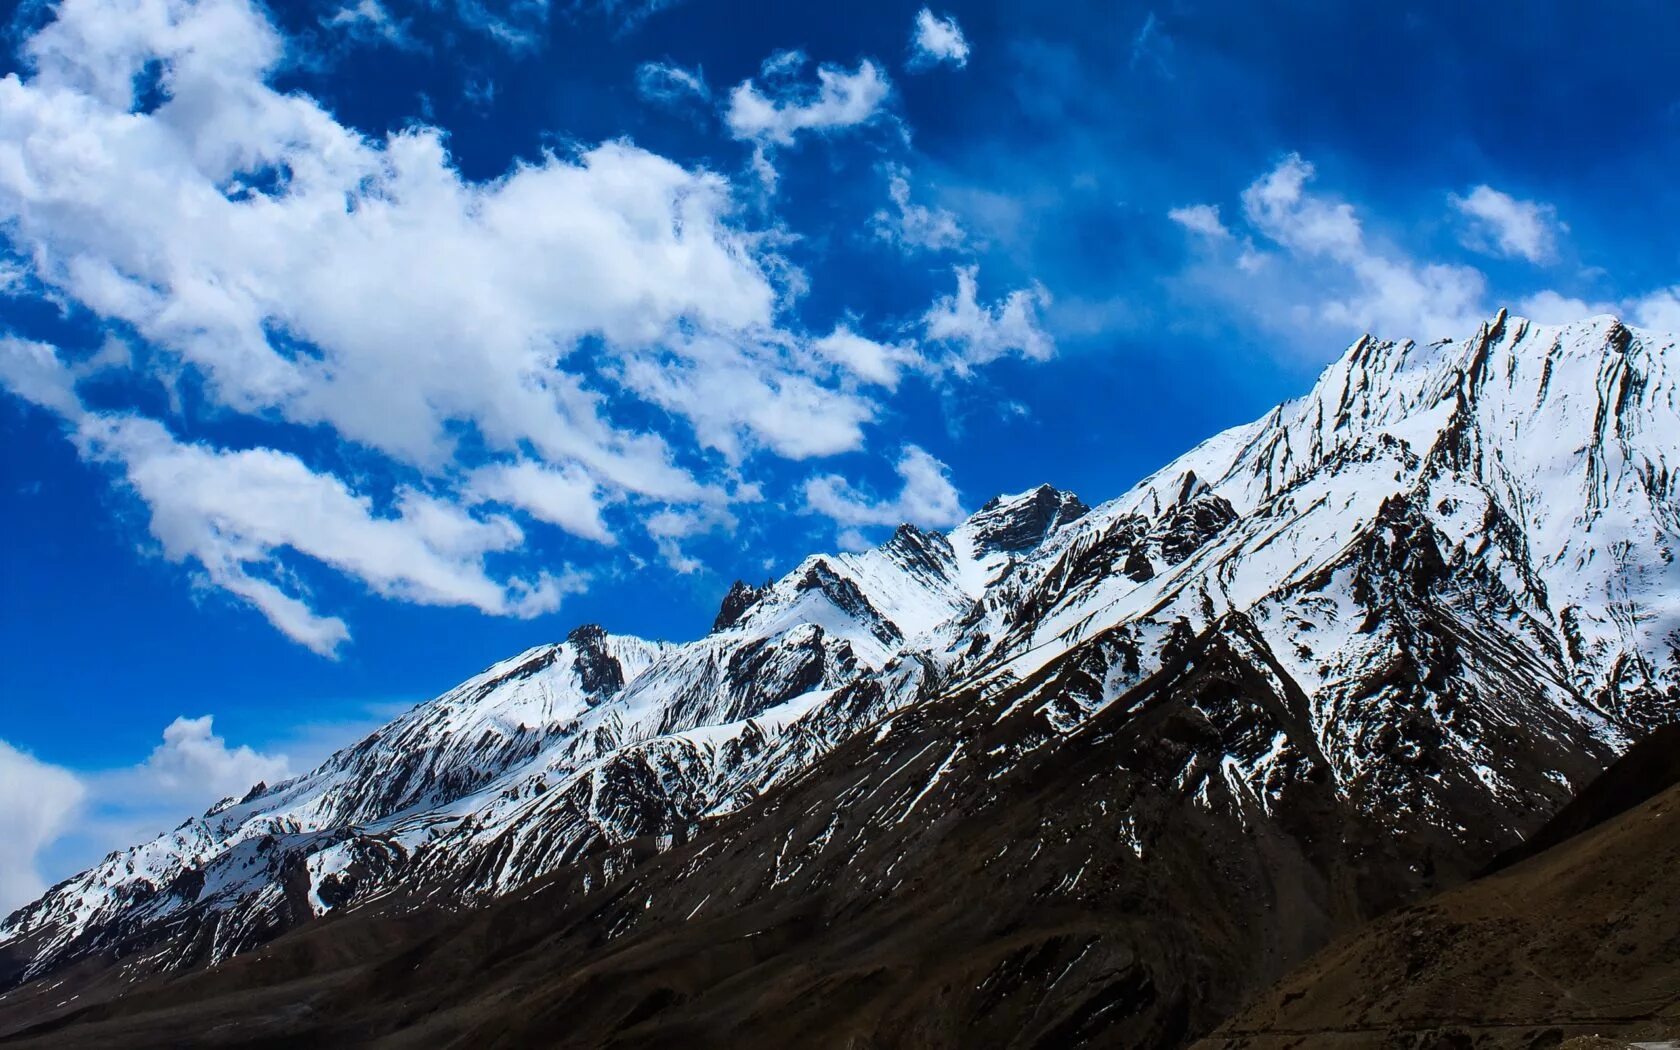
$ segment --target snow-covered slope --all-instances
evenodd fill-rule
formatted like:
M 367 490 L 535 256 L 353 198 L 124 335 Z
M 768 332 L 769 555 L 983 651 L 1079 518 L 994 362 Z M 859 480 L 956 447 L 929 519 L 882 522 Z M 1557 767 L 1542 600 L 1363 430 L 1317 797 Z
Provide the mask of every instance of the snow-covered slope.
M 1500 315 L 1466 341 L 1425 345 L 1360 340 L 1303 397 L 1205 443 L 1097 509 L 1048 486 L 993 501 L 948 535 L 905 527 L 872 552 L 811 557 L 771 586 L 732 588 L 709 636 L 676 646 L 586 628 L 505 662 L 413 711 L 304 776 L 225 803 L 54 888 L 0 926 L 0 982 L 23 980 L 88 956 L 120 957 L 137 972 L 223 959 L 320 913 L 399 893 L 449 904 L 478 901 L 588 856 L 638 842 L 653 853 L 705 833 L 708 822 L 795 778 L 856 737 L 887 757 L 907 709 L 941 697 L 999 698 L 992 724 L 1029 711 L 1043 726 L 984 752 L 986 763 L 1008 763 L 1074 738 L 1101 712 L 1178 673 L 1187 652 L 1218 653 L 1236 685 L 1200 713 L 1217 732 L 1172 774 L 1187 798 L 1263 820 L 1290 785 L 1327 774 L 1339 799 L 1376 819 L 1493 838 L 1548 810 L 1636 734 L 1680 712 L 1680 354 L 1674 337 L 1631 329 L 1606 316 L 1551 328 Z M 923 817 L 978 758 L 957 738 L 937 765 L 898 786 Z M 863 836 L 870 818 L 841 823 Z

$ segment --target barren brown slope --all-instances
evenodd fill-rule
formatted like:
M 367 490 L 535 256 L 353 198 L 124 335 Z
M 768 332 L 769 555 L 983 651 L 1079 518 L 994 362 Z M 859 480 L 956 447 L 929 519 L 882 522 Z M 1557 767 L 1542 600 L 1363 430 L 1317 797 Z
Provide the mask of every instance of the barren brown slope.
M 1045 718 L 1041 701 L 1096 696 L 1112 665 L 1136 656 L 1123 633 L 1099 635 L 1013 691 L 943 696 L 852 740 L 804 776 L 662 854 L 650 843 L 606 851 L 483 910 L 462 916 L 402 916 L 393 903 L 319 921 L 211 971 L 144 981 L 114 1000 L 115 985 L 38 982 L 0 1003 L 0 1041 L 32 1046 L 251 1045 L 937 1047 L 1183 1046 L 1335 936 L 1371 916 L 1472 875 L 1496 855 L 1509 813 L 1476 808 L 1474 794 L 1448 795 L 1468 831 L 1455 837 L 1428 820 L 1380 821 L 1339 795 L 1315 749 L 1301 695 L 1281 684 L 1251 628 L 1237 617 L 1180 644 L 1168 665 L 1064 739 Z M 1269 808 L 1219 775 L 1226 756 L 1264 752 L 1281 733 L 1299 741 L 1300 767 Z M 1538 731 L 1511 746 L 1557 747 Z
M 1669 726 L 1633 749 L 1531 841 L 1551 846 L 1529 856 L 1526 849 L 1495 873 L 1379 919 L 1317 955 L 1199 1046 L 1204 1050 L 1269 1050 L 1287 1047 L 1547 1047 L 1593 1033 L 1630 1041 L 1680 1038 L 1680 726 Z

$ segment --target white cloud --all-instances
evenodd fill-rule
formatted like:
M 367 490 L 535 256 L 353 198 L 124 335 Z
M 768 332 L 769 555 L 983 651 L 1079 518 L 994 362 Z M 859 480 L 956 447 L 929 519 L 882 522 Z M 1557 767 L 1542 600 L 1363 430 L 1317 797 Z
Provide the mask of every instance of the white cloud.
M 0 918 L 38 897 L 47 887 L 38 867 L 38 855 L 67 830 L 86 796 L 86 786 L 69 770 L 43 762 L 0 739 Z
M 1045 360 L 1054 355 L 1054 341 L 1040 326 L 1038 313 L 1051 302 L 1048 290 L 1037 284 L 1010 292 L 1002 301 L 989 306 L 978 302 L 977 266 L 955 268 L 958 285 L 956 295 L 940 298 L 923 317 L 924 336 L 929 342 L 946 344 L 954 351 L 955 359 L 950 365 L 959 373 L 969 366 L 983 364 L 1012 353 L 1034 360 Z
M 257 783 L 275 784 L 293 775 L 286 755 L 263 754 L 246 745 L 229 748 L 224 738 L 213 733 L 213 716 L 178 717 L 163 730 L 162 739 L 144 762 L 134 768 L 102 774 L 95 778 L 96 793 L 109 800 L 128 798 L 150 808 L 163 807 L 178 812 L 196 812 L 228 796 L 243 796 Z
M 693 98 L 703 101 L 710 100 L 711 92 L 700 69 L 689 70 L 672 64 L 656 62 L 647 62 L 638 67 L 636 80 L 638 92 L 644 99 L 668 104 L 687 98 Z
M 1553 290 L 1544 290 L 1520 300 L 1516 307 L 1516 313 L 1531 320 L 1544 324 L 1564 324 L 1598 314 L 1616 312 L 1616 305 L 1605 302 L 1588 302 L 1582 299 L 1563 295 Z
M 1226 239 L 1232 236 L 1220 218 L 1218 205 L 1199 204 L 1170 209 L 1167 216 L 1174 222 L 1192 232 L 1214 239 Z
M 1289 154 L 1271 171 L 1254 182 L 1242 194 L 1245 215 L 1256 229 L 1288 248 L 1305 253 L 1327 255 L 1344 261 L 1359 257 L 1364 247 L 1362 229 L 1351 205 L 1306 192 L 1305 186 L 1315 175 L 1315 168 L 1296 154 Z
M 1636 325 L 1671 334 L 1680 334 L 1680 285 L 1648 293 L 1631 303 L 1628 312 Z
M 177 718 L 163 730 L 162 741 L 136 765 L 78 772 L 44 763 L 0 741 L 0 915 L 39 896 L 45 885 L 79 871 L 114 850 L 145 842 L 228 796 L 241 797 L 261 781 L 273 786 L 295 772 L 285 754 L 264 753 L 247 745 L 232 746 L 214 731 L 212 715 Z M 349 728 L 366 730 L 371 723 L 339 724 L 319 742 L 342 747 Z M 385 707 L 381 723 L 394 712 Z
M 701 445 L 720 453 L 731 463 L 740 463 L 752 449 L 763 447 L 789 460 L 829 455 L 858 448 L 863 440 L 862 426 L 875 417 L 877 404 L 854 389 L 839 389 L 820 383 L 789 360 L 809 355 L 792 353 L 789 346 L 769 342 L 758 344 L 697 335 L 680 341 L 673 340 L 660 355 L 642 355 L 627 359 L 617 374 L 618 381 L 644 399 L 688 421 Z
M 1622 317 L 1634 325 L 1662 333 L 1680 334 L 1680 285 L 1656 290 L 1618 302 L 1590 300 L 1564 295 L 1552 290 L 1545 290 L 1527 297 L 1517 304 L 1516 313 L 1541 323 L 1560 324 L 1577 321 L 1590 316 L 1607 314 Z
M 916 14 L 911 43 L 912 49 L 910 68 L 924 68 L 944 62 L 959 68 L 966 66 L 970 51 L 968 43 L 954 16 L 938 17 L 926 6 Z
M 825 64 L 818 67 L 816 86 L 792 83 L 790 76 L 805 64 L 804 54 L 797 52 L 779 52 L 767 61 L 762 71 L 769 94 L 750 79 L 742 82 L 732 90 L 724 119 L 734 138 L 764 144 L 791 145 L 798 134 L 809 131 L 826 132 L 868 124 L 882 114 L 882 107 L 890 92 L 890 85 L 883 72 L 871 61 L 865 58 L 851 73 L 839 66 Z
M 959 495 L 949 477 L 949 467 L 916 445 L 905 445 L 896 469 L 903 484 L 898 496 L 888 499 L 876 498 L 859 491 L 843 478 L 832 474 L 815 477 L 807 481 L 804 494 L 807 508 L 853 530 L 861 527 L 909 523 L 925 527 L 942 528 L 956 524 L 964 518 Z
M 352 491 L 338 478 L 313 472 L 294 456 L 268 449 L 228 451 L 177 442 L 158 422 L 131 416 L 88 415 L 77 426 L 78 441 L 92 458 L 118 465 L 151 513 L 150 528 L 170 560 L 198 562 L 211 582 L 257 606 L 281 631 L 317 651 L 330 655 L 349 635 L 342 621 L 312 613 L 298 596 L 286 593 L 278 555 L 289 550 L 316 560 L 365 583 L 375 593 L 418 604 L 470 606 L 491 614 L 526 616 L 552 611 L 575 582 L 546 575 L 530 580 L 497 581 L 485 573 L 484 555 L 517 547 L 524 537 L 516 524 L 504 517 L 474 518 L 453 504 L 412 489 L 398 490 L 392 514 L 376 513 L 369 498 Z
M 737 523 L 733 515 L 715 508 L 674 510 L 667 508 L 652 515 L 647 522 L 648 533 L 657 539 L 660 556 L 669 567 L 680 574 L 691 575 L 705 568 L 700 561 L 682 551 L 681 540 L 715 531 L 732 531 Z
M 353 40 L 364 43 L 383 43 L 401 50 L 421 50 L 422 46 L 411 33 L 408 21 L 395 19 L 379 0 L 359 0 L 354 4 L 345 6 L 322 20 L 324 25 L 344 32 Z
M 101 54 L 79 39 L 105 11 L 99 0 L 68 0 L 56 21 L 27 44 L 41 70 L 33 82 L 0 79 L 0 212 L 43 278 L 107 317 L 129 324 L 207 379 L 207 393 L 228 408 L 332 427 L 345 437 L 422 467 L 438 468 L 453 455 L 452 423 L 472 424 L 493 451 L 530 446 L 550 462 L 575 462 L 616 488 L 660 498 L 697 499 L 704 487 L 674 466 L 664 440 L 612 427 L 563 357 L 583 338 L 597 336 L 614 348 L 654 345 L 679 323 L 732 333 L 771 325 L 777 296 L 755 237 L 728 224 L 733 205 L 725 182 L 624 144 L 606 144 L 567 160 L 553 155 L 488 184 L 463 181 L 433 128 L 410 128 L 374 144 L 343 127 L 303 96 L 277 94 L 260 80 L 279 48 L 270 27 L 242 1 L 211 0 L 190 9 L 147 3 L 153 34 L 109 33 Z M 170 62 L 172 99 L 152 115 L 131 116 L 129 77 L 146 57 L 161 54 Z M 251 190 L 277 171 L 288 176 L 267 192 Z
M 884 344 L 857 334 L 845 325 L 839 325 L 827 336 L 814 341 L 811 345 L 815 352 L 844 369 L 862 382 L 879 385 L 888 389 L 896 387 L 904 369 L 922 366 L 923 362 L 914 347 L 902 344 Z
M 1558 222 L 1554 208 L 1548 204 L 1518 199 L 1484 184 L 1473 188 L 1467 196 L 1449 195 L 1449 201 L 1468 222 L 1463 236 L 1465 245 L 1473 250 L 1513 257 L 1521 257 L 1535 264 L 1554 258 L 1557 232 L 1568 229 Z
M 1364 330 L 1388 338 L 1428 339 L 1464 336 L 1492 313 L 1487 275 L 1475 267 L 1417 258 L 1400 248 L 1372 239 L 1353 204 L 1314 191 L 1310 186 L 1316 174 L 1312 164 L 1292 153 L 1248 186 L 1241 195 L 1246 226 L 1278 247 L 1261 252 L 1247 234 L 1227 227 L 1212 204 L 1175 209 L 1168 214 L 1178 224 L 1207 237 L 1207 252 L 1180 278 L 1199 293 L 1211 293 L 1241 305 L 1268 325 L 1319 338 L 1332 328 L 1339 337 Z M 1540 261 L 1553 257 L 1556 233 L 1565 229 L 1547 205 L 1514 199 L 1483 185 L 1453 203 L 1473 221 L 1480 248 Z M 1621 314 L 1646 328 L 1680 330 L 1680 290 L 1662 289 L 1622 302 L 1591 300 L 1544 289 L 1513 297 L 1514 311 L 1540 323 L 1562 324 L 1597 314 Z
M 877 236 L 906 250 L 946 250 L 961 247 L 966 239 L 965 232 L 954 214 L 948 210 L 911 203 L 911 188 L 907 174 L 902 168 L 889 168 L 888 192 L 895 210 L 882 209 L 876 212 L 870 222 Z
M 552 468 L 531 461 L 520 461 L 516 463 L 497 463 L 475 470 L 467 480 L 466 491 L 477 502 L 496 502 L 524 510 L 538 520 L 555 525 L 577 536 L 610 545 L 615 540 L 601 516 L 601 504 L 596 484 L 586 473 L 572 467 Z
M 582 582 L 573 574 L 496 581 L 484 569 L 485 555 L 518 547 L 524 535 L 515 523 L 503 516 L 474 517 L 453 503 L 411 488 L 398 488 L 390 513 L 376 513 L 372 501 L 333 476 L 314 472 L 293 455 L 266 448 L 231 451 L 177 441 L 158 421 L 131 415 L 87 411 L 73 392 L 73 377 L 48 346 L 0 338 L 0 384 L 63 417 L 85 459 L 114 466 L 150 511 L 149 528 L 168 560 L 197 563 L 210 583 L 250 603 L 287 636 L 327 656 L 350 636 L 344 621 L 315 614 L 286 570 L 281 556 L 287 551 L 310 558 L 364 583 L 375 593 L 418 604 L 470 606 L 492 614 L 526 616 L 554 610 L 564 594 L 578 591 Z
M 739 466 L 758 452 L 797 459 L 855 450 L 914 351 L 839 332 L 816 340 L 786 317 L 805 279 L 777 253 L 785 231 L 751 229 L 729 181 L 619 141 L 517 164 L 499 179 L 469 180 L 454 166 L 440 130 L 418 124 L 376 139 L 357 133 L 302 92 L 279 93 L 268 81 L 284 57 L 284 41 L 252 0 L 63 0 L 51 21 L 20 45 L 30 74 L 0 76 L 0 223 L 29 272 L 7 283 L 86 308 L 135 351 L 92 356 L 9 340 L 0 350 L 0 381 L 64 418 L 84 457 L 113 466 L 144 502 L 165 556 L 199 565 L 206 580 L 255 606 L 286 634 L 323 653 L 337 650 L 349 627 L 315 608 L 290 559 L 310 558 L 397 600 L 462 605 L 513 616 L 551 609 L 576 577 L 501 578 L 484 561 L 523 542 L 518 516 L 600 542 L 624 537 L 605 520 L 616 506 L 639 522 L 662 509 L 710 515 L 748 487 Z M 75 386 L 94 370 L 203 394 L 209 410 L 337 436 L 402 482 L 383 503 L 288 452 L 182 443 L 161 420 L 84 409 Z M 807 132 L 858 126 L 879 116 L 890 86 L 874 63 L 818 69 L 815 85 L 797 83 L 804 55 L 781 53 L 731 95 L 731 127 L 761 152 Z M 967 366 L 1013 351 L 1043 357 L 1050 346 L 1033 319 L 1042 291 L 1029 288 L 988 309 L 975 303 L 971 283 L 930 325 Z M 462 18 L 500 39 L 546 24 L 515 5 L 461 4 Z M 391 9 L 358 2 L 344 13 L 345 27 L 385 25 Z M 940 213 L 927 208 L 918 237 L 950 240 Z M 644 417 L 651 407 L 678 421 L 657 431 L 617 420 Z M 156 93 L 137 100 L 134 85 L 146 69 L 161 70 Z
M 1339 332 L 1368 331 L 1387 337 L 1428 339 L 1470 332 L 1485 315 L 1486 279 L 1476 268 L 1416 260 L 1400 250 L 1372 244 L 1353 205 L 1309 190 L 1316 169 L 1301 157 L 1291 153 L 1242 192 L 1243 217 L 1252 230 L 1276 244 L 1282 251 L 1261 253 L 1247 237 L 1214 237 L 1209 247 L 1223 245 L 1213 260 L 1200 262 L 1189 276 L 1203 289 L 1239 302 L 1276 327 L 1319 334 L 1326 326 Z M 1219 216 L 1191 208 L 1172 218 L 1190 228 L 1207 227 Z
M 1343 298 L 1327 300 L 1321 307 L 1323 317 L 1332 324 L 1387 335 L 1428 339 L 1459 336 L 1473 330 L 1487 314 L 1485 277 L 1474 268 L 1447 264 L 1418 263 L 1408 259 L 1396 260 L 1373 255 L 1360 258 L 1353 269 L 1359 288 Z

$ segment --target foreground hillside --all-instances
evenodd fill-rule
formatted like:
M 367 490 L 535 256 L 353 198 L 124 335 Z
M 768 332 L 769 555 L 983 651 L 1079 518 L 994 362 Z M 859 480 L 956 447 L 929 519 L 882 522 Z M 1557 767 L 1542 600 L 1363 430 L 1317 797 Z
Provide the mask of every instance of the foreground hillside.
M 732 1036 L 753 1045 L 1179 1045 L 1211 1029 L 1317 949 L 1378 914 L 1466 880 L 1537 829 L 1632 741 L 1680 714 L 1680 360 L 1674 336 L 1633 330 L 1608 317 L 1552 328 L 1501 315 L 1462 343 L 1358 342 L 1304 396 L 1196 448 L 1118 499 L 1094 508 L 1049 486 L 993 501 L 948 535 L 904 528 L 876 551 L 810 558 L 778 582 L 732 589 L 707 637 L 674 646 L 587 629 L 506 662 L 411 712 L 296 781 L 258 788 L 54 888 L 0 928 L 0 1030 L 80 1043 L 324 1041 L 688 1044 Z
M 1408 1037 L 1441 1045 L 1516 1048 L 1555 1046 L 1569 1038 L 1608 1036 L 1624 1042 L 1680 1039 L 1680 849 L 1680 724 L 1643 741 L 1535 839 L 1551 846 L 1509 858 L 1511 866 L 1453 891 L 1383 917 L 1322 952 L 1225 1025 L 1198 1050 L 1265 1050 L 1310 1044 L 1350 1050 L 1391 1046 Z

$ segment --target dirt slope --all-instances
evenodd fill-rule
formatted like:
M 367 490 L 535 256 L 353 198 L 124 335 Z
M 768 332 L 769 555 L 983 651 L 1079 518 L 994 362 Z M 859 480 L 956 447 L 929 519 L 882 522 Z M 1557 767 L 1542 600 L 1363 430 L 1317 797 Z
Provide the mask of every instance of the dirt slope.
M 1680 726 L 1671 726 L 1634 748 L 1531 841 L 1506 859 L 1493 874 L 1380 918 L 1321 952 L 1199 1045 L 1204 1050 L 1269 1050 L 1294 1047 L 1542 1048 L 1597 1034 L 1625 1042 L 1680 1039 Z

